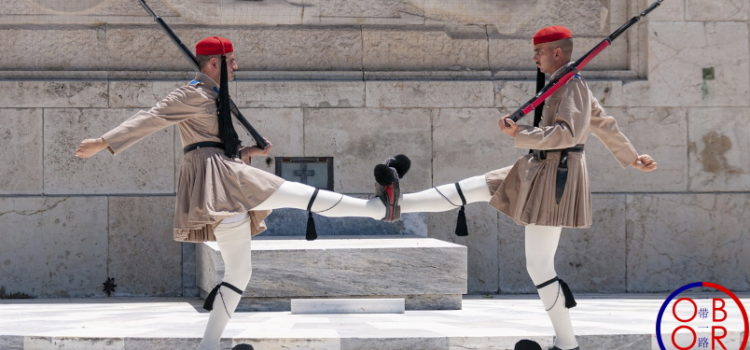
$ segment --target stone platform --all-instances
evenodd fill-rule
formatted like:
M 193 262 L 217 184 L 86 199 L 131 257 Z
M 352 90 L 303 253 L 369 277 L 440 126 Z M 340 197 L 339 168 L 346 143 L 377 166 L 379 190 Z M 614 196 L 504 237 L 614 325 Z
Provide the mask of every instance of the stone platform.
M 438 310 L 455 310 L 461 308 L 461 296 L 467 292 L 467 251 L 465 246 L 429 238 L 414 237 L 394 238 L 372 237 L 321 237 L 311 242 L 300 238 L 275 238 L 257 239 L 252 242 L 252 257 L 253 273 L 240 305 L 240 311 L 290 311 L 290 299 L 312 298 L 405 298 L 407 310 L 433 309 Z M 224 271 L 223 262 L 216 243 L 204 243 L 197 247 L 198 286 L 203 297 L 220 281 Z
M 403 314 L 360 314 L 294 315 L 289 312 L 242 312 L 235 314 L 224 333 L 222 348 L 227 349 L 237 343 L 248 342 L 259 350 L 511 350 L 515 342 L 523 338 L 533 339 L 545 346 L 551 345 L 553 331 L 539 300 L 532 295 L 500 296 L 464 296 L 462 310 L 407 311 Z M 201 309 L 202 300 L 196 298 L 180 299 L 150 298 L 100 298 L 94 299 L 0 300 L 0 350 L 49 350 L 53 349 L 140 350 L 196 349 L 209 314 Z M 579 305 L 570 312 L 582 350 L 658 350 L 654 336 L 655 322 L 659 308 L 666 297 L 665 295 L 576 295 Z M 731 321 L 726 325 L 730 334 L 727 339 L 736 341 L 741 335 L 741 322 Z M 738 295 L 746 307 L 750 306 L 750 294 Z M 735 343 L 725 342 L 729 350 L 739 349 Z M 706 296 L 695 298 L 699 303 L 711 301 Z

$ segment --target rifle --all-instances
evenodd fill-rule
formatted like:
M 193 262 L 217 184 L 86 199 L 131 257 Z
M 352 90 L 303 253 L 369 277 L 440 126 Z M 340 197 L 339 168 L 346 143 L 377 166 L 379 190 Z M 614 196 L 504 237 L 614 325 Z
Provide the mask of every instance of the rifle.
M 550 96 L 569 81 L 572 77 L 585 67 L 590 61 L 606 48 L 618 37 L 629 28 L 661 4 L 665 0 L 657 0 L 638 15 L 632 18 L 603 40 L 596 46 L 572 64 L 567 65 L 559 76 L 555 79 L 551 81 L 542 89 L 538 91 L 535 97 L 534 97 L 513 113 L 509 117 L 515 122 L 522 117 L 534 110 L 546 100 Z
M 193 64 L 196 69 L 200 70 L 200 68 L 197 60 L 190 49 L 188 49 L 174 32 L 161 17 L 156 14 L 148 5 L 144 0 L 138 0 L 143 8 L 149 13 L 179 48 L 185 57 Z M 242 114 L 234 102 L 230 98 L 230 108 L 232 113 L 235 117 L 242 125 L 249 134 L 256 142 L 257 146 L 265 150 L 268 146 L 268 143 L 248 121 Z

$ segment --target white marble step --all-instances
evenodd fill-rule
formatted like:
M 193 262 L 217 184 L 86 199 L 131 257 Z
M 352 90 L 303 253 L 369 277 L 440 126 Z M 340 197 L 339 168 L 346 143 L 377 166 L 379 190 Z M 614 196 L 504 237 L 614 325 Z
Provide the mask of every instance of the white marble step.
M 291 313 L 294 314 L 388 314 L 403 314 L 405 311 L 405 299 L 401 298 L 381 299 L 383 298 L 371 299 L 360 299 L 346 298 L 326 299 L 317 298 L 313 299 L 291 299 Z
M 462 310 L 407 311 L 402 314 L 316 314 L 298 315 L 288 312 L 242 312 L 235 314 L 224 333 L 221 350 L 229 349 L 235 344 L 250 343 L 258 350 L 512 350 L 515 343 L 523 338 L 537 341 L 545 348 L 551 345 L 553 330 L 538 298 L 532 295 L 514 296 L 465 296 Z M 100 298 L 94 299 L 0 300 L 0 350 L 46 350 L 59 349 L 104 350 L 151 350 L 196 349 L 209 315 L 200 308 L 202 301 L 196 298 Z M 571 310 L 571 317 L 582 350 L 659 350 L 654 334 L 656 315 L 667 294 L 635 295 L 582 295 L 577 295 L 579 306 Z M 729 333 L 724 343 L 728 349 L 738 350 L 737 342 L 742 336 L 742 322 L 734 318 L 725 324 Z M 750 305 L 750 294 L 738 295 L 743 305 Z M 694 296 L 699 303 L 710 302 L 711 296 Z

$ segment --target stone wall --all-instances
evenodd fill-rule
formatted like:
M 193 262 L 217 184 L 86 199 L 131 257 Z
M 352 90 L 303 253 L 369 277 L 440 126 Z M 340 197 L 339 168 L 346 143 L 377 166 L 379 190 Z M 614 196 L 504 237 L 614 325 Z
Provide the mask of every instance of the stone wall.
M 378 2 L 353 0 L 263 1 L 216 0 L 211 8 L 206 1 L 149 0 L 189 46 L 204 35 L 224 35 L 236 41 L 242 71 L 232 86 L 235 101 L 262 134 L 274 143 L 273 156 L 334 156 L 335 190 L 359 196 L 372 192 L 371 167 L 392 153 L 407 153 L 413 160 L 412 171 L 402 183 L 403 191 L 417 191 L 511 164 L 522 153 L 496 129 L 499 116 L 512 111 L 532 95 L 534 74 L 528 37 L 541 25 L 568 24 L 577 33 L 577 56 L 648 4 L 644 1 L 391 0 Z M 5 44 L 0 62 L 0 131 L 6 150 L 0 154 L 0 236 L 0 294 L 22 293 L 31 296 L 101 296 L 104 279 L 114 276 L 118 295 L 196 295 L 194 246 L 172 242 L 170 229 L 177 167 L 181 158 L 179 140 L 172 127 L 158 132 L 119 156 L 102 154 L 85 161 L 71 156 L 76 144 L 85 137 L 96 137 L 190 79 L 189 65 L 135 1 L 91 0 L 72 3 L 49 0 L 6 0 L 0 8 L 0 36 Z M 597 58 L 584 74 L 595 93 L 640 151 L 654 155 L 661 169 L 651 175 L 620 168 L 598 141 L 590 141 L 587 150 L 594 195 L 595 217 L 591 230 L 565 230 L 557 258 L 558 271 L 577 291 L 600 292 L 667 291 L 693 281 L 713 281 L 736 291 L 750 291 L 750 221 L 749 216 L 750 157 L 743 152 L 750 144 L 745 135 L 750 122 L 750 46 L 748 0 L 669 0 Z M 405 229 L 469 246 L 469 290 L 476 293 L 510 293 L 534 291 L 524 269 L 522 229 L 483 203 L 468 207 L 470 237 L 452 236 L 456 212 L 416 216 Z M 272 171 L 274 166 L 259 158 L 254 165 Z

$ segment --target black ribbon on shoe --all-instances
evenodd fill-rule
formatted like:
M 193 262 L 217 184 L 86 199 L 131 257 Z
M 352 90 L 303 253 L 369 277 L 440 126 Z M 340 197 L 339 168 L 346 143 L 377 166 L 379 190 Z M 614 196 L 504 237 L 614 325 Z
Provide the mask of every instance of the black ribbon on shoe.
M 311 241 L 317 239 L 317 234 L 315 226 L 314 220 L 311 209 L 315 199 L 320 189 L 316 188 L 313 193 L 307 207 L 308 215 L 306 234 L 306 240 Z
M 567 284 L 561 278 L 560 280 L 557 276 L 543 283 L 536 286 L 537 290 L 543 288 L 555 282 L 559 283 L 565 298 L 565 304 L 566 308 L 572 308 L 578 305 L 575 300 L 572 292 Z
M 221 283 L 216 285 L 211 291 L 208 295 L 204 303 L 203 308 L 208 311 L 211 311 L 213 308 L 214 301 L 219 290 L 220 286 L 225 286 L 229 288 L 235 292 L 241 295 L 243 294 L 243 290 L 229 283 L 225 282 L 221 282 Z
M 468 229 L 466 220 L 465 211 L 466 200 L 458 182 L 454 184 L 462 202 L 462 205 L 458 213 L 457 222 L 455 232 L 456 236 L 468 236 Z

